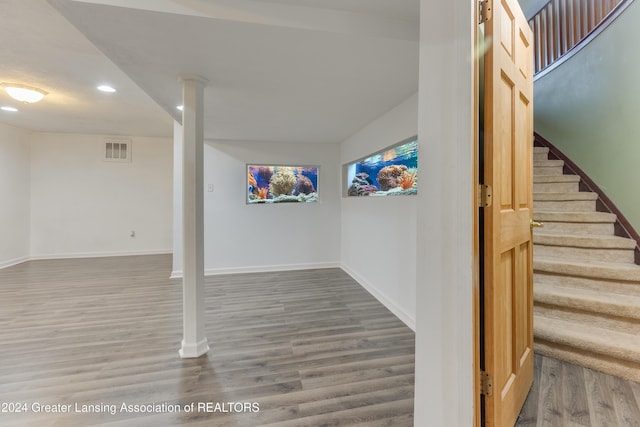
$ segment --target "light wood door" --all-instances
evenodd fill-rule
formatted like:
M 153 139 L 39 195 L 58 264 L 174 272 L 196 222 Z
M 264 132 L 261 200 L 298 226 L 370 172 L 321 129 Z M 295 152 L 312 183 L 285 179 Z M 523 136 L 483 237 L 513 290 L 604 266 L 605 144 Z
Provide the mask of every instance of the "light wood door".
M 505 427 L 514 425 L 533 380 L 532 236 L 530 226 L 532 211 L 533 72 L 532 33 L 516 0 L 493 0 L 492 16 L 485 24 L 485 36 L 491 43 L 485 57 L 484 183 L 492 187 L 492 205 L 484 209 L 484 369 L 492 378 L 492 394 L 484 398 L 485 426 Z

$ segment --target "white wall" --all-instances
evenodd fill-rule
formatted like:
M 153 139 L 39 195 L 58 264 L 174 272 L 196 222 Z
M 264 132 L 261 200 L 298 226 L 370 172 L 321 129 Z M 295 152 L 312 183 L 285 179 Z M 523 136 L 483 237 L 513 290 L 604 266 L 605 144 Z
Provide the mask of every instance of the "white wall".
M 342 197 L 341 209 L 342 232 L 341 241 L 341 266 L 347 272 L 409 326 L 415 329 L 416 255 L 416 197 L 412 196 L 399 197 Z M 417 134 L 417 124 L 418 99 L 417 93 L 349 138 L 341 144 L 340 163 L 345 165 Z M 422 165 L 419 152 L 418 167 L 418 180 L 419 184 Z
M 473 264 L 473 213 L 477 208 L 473 206 L 474 182 L 473 176 L 474 132 L 473 62 L 474 52 L 473 38 L 477 26 L 473 19 L 477 1 L 454 1 L 436 2 L 421 0 L 419 100 L 418 126 L 420 162 L 420 190 L 417 196 L 417 234 L 416 352 L 414 425 L 419 426 L 472 426 L 474 417 L 474 377 L 479 372 L 473 357 L 473 295 L 474 287 Z
M 205 219 L 205 274 L 214 274 L 259 271 L 271 271 L 310 268 L 337 267 L 339 263 L 340 243 L 340 197 L 338 157 L 338 146 L 330 144 L 292 144 L 267 142 L 205 141 L 204 153 Z M 319 165 L 319 203 L 246 205 L 246 163 L 266 164 Z M 174 277 L 181 275 L 182 263 L 182 247 L 175 246 L 174 251 Z M 180 200 L 175 200 L 174 208 L 180 210 Z M 213 192 L 207 191 L 209 184 L 213 184 Z
M 171 252 L 172 242 L 172 143 L 171 139 L 132 137 L 132 161 L 128 163 L 105 162 L 101 159 L 105 136 L 100 135 L 33 133 L 31 143 L 31 256 L 35 258 L 47 258 L 116 255 Z M 130 237 L 131 231 L 135 231 L 135 237 Z
M 0 124 L 0 268 L 11 265 L 28 259 L 29 253 L 29 239 L 30 185 L 29 132 L 12 126 Z

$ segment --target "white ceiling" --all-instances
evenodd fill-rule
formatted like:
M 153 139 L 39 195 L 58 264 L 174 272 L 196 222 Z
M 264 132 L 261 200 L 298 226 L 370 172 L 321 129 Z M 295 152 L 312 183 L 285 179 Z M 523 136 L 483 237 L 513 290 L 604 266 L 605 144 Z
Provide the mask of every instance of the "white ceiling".
M 180 121 L 180 114 L 174 107 L 181 102 L 181 88 L 176 77 L 183 73 L 199 74 L 209 80 L 205 93 L 205 139 L 338 143 L 418 90 L 418 0 L 49 0 L 53 7 L 41 0 L 0 0 L 0 47 L 3 60 L 0 66 L 0 79 L 35 85 L 51 93 L 39 104 L 19 106 L 20 113 L 0 112 L 0 122 L 43 131 L 171 136 L 172 117 Z M 116 94 L 105 95 L 95 90 L 95 85 L 107 81 L 119 89 Z M 9 104 L 8 97 L 0 92 L 0 105 Z
M 391 0 L 288 0 L 257 0 L 266 3 L 278 3 L 293 6 L 303 6 L 317 8 L 322 8 L 347 11 L 357 13 L 377 14 L 382 16 L 399 18 L 409 21 L 416 21 L 419 13 L 419 1 Z
M 38 104 L 22 104 L 10 98 L 4 91 L 0 89 L 0 106 L 12 106 L 21 110 L 16 113 L 0 111 L 0 122 L 37 131 L 164 136 L 170 136 L 172 131 L 172 119 L 122 71 L 107 58 L 44 0 L 0 0 L 0 82 L 21 83 L 36 86 L 50 93 Z M 118 88 L 118 93 L 106 95 L 96 90 L 96 85 L 107 82 Z

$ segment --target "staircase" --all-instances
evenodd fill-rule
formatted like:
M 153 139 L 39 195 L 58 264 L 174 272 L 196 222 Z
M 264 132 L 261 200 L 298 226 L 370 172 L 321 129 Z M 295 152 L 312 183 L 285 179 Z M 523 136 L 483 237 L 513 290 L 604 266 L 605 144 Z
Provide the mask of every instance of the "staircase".
M 535 352 L 635 381 L 640 381 L 640 266 L 634 263 L 635 240 L 614 236 L 615 215 L 596 211 L 597 194 L 579 191 L 580 178 L 575 175 L 563 175 L 563 160 L 549 160 L 548 147 L 534 147 L 534 220 L 544 222 L 544 227 L 534 230 L 534 324 Z

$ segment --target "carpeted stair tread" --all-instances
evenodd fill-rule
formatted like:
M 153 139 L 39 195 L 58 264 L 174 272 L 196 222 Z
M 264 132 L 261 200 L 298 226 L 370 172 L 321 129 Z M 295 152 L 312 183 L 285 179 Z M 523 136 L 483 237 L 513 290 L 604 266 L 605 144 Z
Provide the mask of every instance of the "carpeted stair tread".
M 534 201 L 591 201 L 599 199 L 597 193 L 589 192 L 576 192 L 560 193 L 542 192 L 534 193 L 533 196 Z
M 559 305 L 554 305 L 542 303 L 536 303 L 534 307 L 534 313 L 537 315 L 569 321 L 576 323 L 587 324 L 595 323 L 598 327 L 616 330 L 640 336 L 640 322 L 638 319 L 612 315 L 605 313 L 575 309 L 568 307 L 562 307 Z
M 595 313 L 600 313 L 613 316 L 631 318 L 640 320 L 640 296 L 634 296 L 591 289 L 557 285 L 540 282 L 534 282 L 534 302 L 541 303 L 554 306 L 567 307 L 574 309 Z
M 533 216 L 535 220 L 539 221 L 562 222 L 572 222 L 595 223 L 615 223 L 616 219 L 616 215 L 614 214 L 603 212 L 563 212 L 544 211 L 540 212 L 534 212 Z
M 624 360 L 640 364 L 640 337 L 636 335 L 612 330 L 591 325 L 537 315 L 534 315 L 534 333 L 537 339 L 543 340 L 557 344 Z
M 580 182 L 580 177 L 577 175 L 543 175 L 541 176 L 534 176 L 533 183 L 571 183 Z
M 544 233 L 544 228 L 542 231 L 535 233 L 533 237 L 534 244 L 575 247 L 580 248 L 586 248 L 625 249 L 635 249 L 637 242 L 632 239 L 615 236 L 599 235 L 601 236 L 587 235 L 566 235 L 551 233 Z
M 588 261 L 577 261 L 566 259 L 559 260 L 540 257 L 534 257 L 534 271 L 547 273 L 555 273 L 564 275 L 621 281 L 632 282 L 637 282 L 640 287 L 640 266 L 635 264 L 627 263 L 619 263 Z
M 541 283 L 546 283 L 558 286 L 570 286 L 583 289 L 589 289 L 597 291 L 602 291 L 624 295 L 640 296 L 640 287 L 638 282 L 632 282 L 617 280 L 609 280 L 583 276 L 569 276 L 552 273 L 548 273 L 544 271 L 536 271 L 533 278 L 534 284 Z
M 534 161 L 541 160 L 548 160 L 549 149 L 546 147 L 534 147 L 533 153 L 534 157 Z
M 624 360 L 617 359 L 606 355 L 590 353 L 580 349 L 577 350 L 569 347 L 559 345 L 542 340 L 536 340 L 534 344 L 535 352 L 549 357 L 569 362 L 578 365 L 636 382 L 640 382 L 640 364 Z
M 541 167 L 560 167 L 564 166 L 564 161 L 562 160 L 534 160 L 533 163 L 534 168 Z

